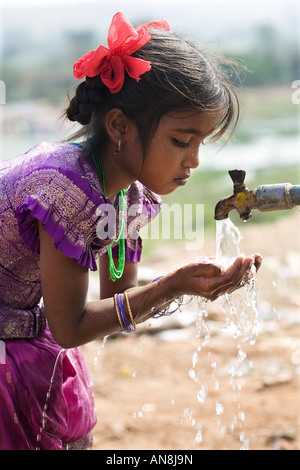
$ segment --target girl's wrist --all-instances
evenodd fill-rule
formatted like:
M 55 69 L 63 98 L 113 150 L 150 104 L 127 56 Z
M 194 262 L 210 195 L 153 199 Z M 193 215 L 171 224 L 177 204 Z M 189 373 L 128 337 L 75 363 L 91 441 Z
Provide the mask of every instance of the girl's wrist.
M 176 298 L 179 297 L 184 294 L 183 289 L 182 291 L 182 286 L 180 286 L 179 277 L 179 272 L 181 268 L 167 275 L 163 278 L 164 283 L 164 287 L 166 294 L 166 300 L 171 300 Z
M 168 316 L 177 311 L 181 304 L 181 295 L 177 285 L 176 272 L 164 276 L 158 277 L 145 286 L 136 288 L 131 288 L 126 291 L 129 296 L 128 302 L 130 302 L 131 308 L 135 322 L 140 323 L 151 317 L 155 317 Z M 174 306 L 170 311 L 170 306 L 173 301 L 179 302 L 174 311 Z
M 162 316 L 171 314 L 168 307 L 169 307 L 173 300 L 178 299 L 182 294 L 179 281 L 177 280 L 178 276 L 178 272 L 177 271 L 155 279 L 145 286 L 130 288 L 126 290 L 132 313 L 135 322 L 139 323 L 144 321 L 150 317 L 157 316 Z M 118 300 L 118 294 L 116 294 L 115 299 Z

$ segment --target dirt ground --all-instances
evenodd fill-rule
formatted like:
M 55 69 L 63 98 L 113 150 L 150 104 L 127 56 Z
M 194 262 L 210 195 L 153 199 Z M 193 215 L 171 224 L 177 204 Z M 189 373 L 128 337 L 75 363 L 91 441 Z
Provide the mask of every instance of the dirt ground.
M 292 450 L 300 448 L 300 251 L 299 247 L 300 223 L 300 213 L 295 211 L 287 217 L 275 223 L 258 227 L 250 224 L 242 227 L 242 250 L 246 253 L 260 252 L 264 257 L 264 262 L 259 274 L 257 303 L 260 319 L 261 330 L 253 344 L 245 344 L 242 351 L 248 356 L 242 361 L 238 362 L 238 343 L 225 328 L 225 318 L 221 303 L 209 303 L 206 324 L 210 333 L 210 341 L 197 352 L 201 340 L 197 337 L 196 320 L 196 310 L 189 303 L 180 314 L 166 319 L 162 322 L 153 319 L 150 324 L 142 325 L 137 333 L 130 335 L 118 335 L 108 338 L 105 344 L 95 342 L 83 347 L 93 381 L 98 422 L 94 430 L 94 449 L 119 450 L 236 450 L 243 448 L 254 450 Z M 195 258 L 195 252 L 187 252 L 179 245 L 166 250 L 158 250 L 151 259 L 146 260 L 146 268 L 140 275 L 146 279 L 165 273 Z M 201 254 L 213 255 L 215 251 L 215 240 L 207 240 Z M 197 399 L 201 390 L 207 390 L 207 395 L 203 403 Z M 197 375 L 195 380 L 188 374 L 192 368 Z

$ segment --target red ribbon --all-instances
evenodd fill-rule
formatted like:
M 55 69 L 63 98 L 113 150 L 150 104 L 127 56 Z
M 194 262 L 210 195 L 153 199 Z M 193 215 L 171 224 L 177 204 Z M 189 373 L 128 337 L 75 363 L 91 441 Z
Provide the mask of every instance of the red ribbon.
M 74 64 L 73 71 L 75 78 L 80 79 L 86 77 L 94 77 L 99 74 L 104 84 L 109 88 L 111 93 L 116 93 L 120 91 L 123 85 L 126 71 L 128 75 L 139 82 L 140 76 L 151 69 L 151 62 L 137 58 L 131 57 L 131 54 L 142 47 L 151 40 L 151 35 L 147 28 L 169 30 L 170 28 L 167 22 L 163 20 L 155 22 L 146 23 L 135 28 L 131 24 L 123 13 L 119 12 L 113 17 L 111 25 L 108 32 L 108 48 L 101 46 L 95 51 L 91 51 L 84 55 Z

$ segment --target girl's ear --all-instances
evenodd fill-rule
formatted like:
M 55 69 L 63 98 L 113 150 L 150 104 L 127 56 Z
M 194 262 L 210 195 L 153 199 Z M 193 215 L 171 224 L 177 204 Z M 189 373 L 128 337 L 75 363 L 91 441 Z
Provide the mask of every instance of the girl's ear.
M 132 123 L 127 117 L 123 111 L 119 108 L 113 108 L 107 112 L 105 120 L 106 130 L 110 140 L 113 145 L 118 146 L 118 142 L 125 140 L 132 127 Z

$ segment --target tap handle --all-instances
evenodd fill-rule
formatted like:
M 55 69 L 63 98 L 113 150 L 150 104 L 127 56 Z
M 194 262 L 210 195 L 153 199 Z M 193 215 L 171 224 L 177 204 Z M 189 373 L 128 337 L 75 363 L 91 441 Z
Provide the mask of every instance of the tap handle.
M 229 171 L 229 174 L 235 186 L 238 185 L 243 185 L 245 180 L 246 175 L 246 171 L 242 170 L 236 170 L 238 169 Z

